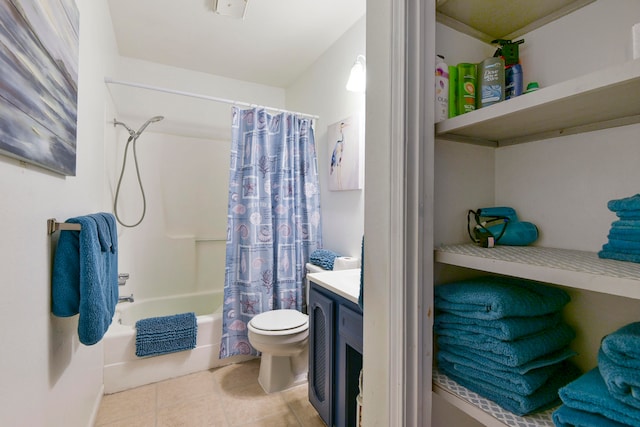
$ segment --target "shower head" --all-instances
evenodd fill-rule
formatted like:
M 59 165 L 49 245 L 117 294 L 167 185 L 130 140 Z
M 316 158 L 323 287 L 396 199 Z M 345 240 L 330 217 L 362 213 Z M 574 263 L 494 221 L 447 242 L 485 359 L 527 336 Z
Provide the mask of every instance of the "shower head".
M 164 116 L 154 116 L 148 120 L 141 126 L 137 132 L 132 129 L 124 123 L 116 120 L 116 119 L 113 120 L 114 126 L 120 125 L 126 128 L 131 138 L 134 139 L 138 138 L 150 123 L 154 123 L 164 119 Z
M 160 121 L 164 119 L 164 116 L 155 116 L 146 121 L 139 129 L 134 137 L 135 138 L 139 137 L 149 124 L 152 123 Z

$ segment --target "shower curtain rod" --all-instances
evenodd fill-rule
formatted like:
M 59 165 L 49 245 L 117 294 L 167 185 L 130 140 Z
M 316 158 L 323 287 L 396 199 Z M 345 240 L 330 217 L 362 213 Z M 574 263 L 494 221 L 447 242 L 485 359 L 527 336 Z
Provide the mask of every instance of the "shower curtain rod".
M 107 77 L 103 80 L 108 84 L 114 84 L 140 88 L 172 94 L 191 97 L 206 100 L 230 104 L 232 105 L 243 106 L 254 108 L 262 108 L 278 112 L 291 113 L 314 119 L 319 119 L 319 116 L 305 113 L 291 111 L 273 107 L 266 106 L 216 97 L 200 94 L 176 90 L 139 83 L 112 79 L 112 78 Z

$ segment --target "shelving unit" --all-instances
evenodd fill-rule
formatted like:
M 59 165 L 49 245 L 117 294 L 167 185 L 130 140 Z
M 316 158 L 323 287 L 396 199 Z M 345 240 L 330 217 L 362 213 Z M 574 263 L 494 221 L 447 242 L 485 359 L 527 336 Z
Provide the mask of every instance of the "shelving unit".
M 640 123 L 640 59 L 626 61 L 618 56 L 617 60 L 599 69 L 509 100 L 437 123 L 434 127 L 435 138 L 493 147 L 501 147 Z M 640 305 L 640 264 L 602 259 L 594 252 L 533 246 L 482 248 L 472 244 L 444 244 L 434 248 L 435 263 L 553 284 L 573 289 L 576 305 L 570 315 L 581 330 L 583 336 L 576 340 L 576 351 L 583 350 L 588 355 L 576 361 L 594 363 L 599 338 L 617 324 L 634 318 Z M 478 160 L 478 168 L 495 166 L 494 177 L 502 186 L 467 180 L 475 171 L 472 160 L 458 161 L 455 156 L 488 151 L 457 146 L 443 141 L 440 169 L 447 170 L 435 195 L 442 194 L 438 207 L 442 213 L 450 208 L 456 212 L 473 193 L 462 186 L 478 191 L 478 199 L 492 197 L 496 200 L 512 200 L 526 206 L 527 181 L 521 179 L 509 189 L 503 182 L 520 172 L 516 166 L 523 162 L 523 177 L 539 177 L 532 165 L 540 165 L 540 173 L 544 174 L 543 156 L 530 156 L 534 151 L 548 155 L 562 154 L 551 167 L 550 177 L 567 181 L 561 189 L 566 192 L 578 185 L 593 186 L 601 199 L 609 190 L 600 179 L 613 187 L 619 180 L 638 180 L 639 174 L 627 166 L 622 174 L 609 179 L 602 171 L 591 171 L 595 164 L 585 165 L 578 175 L 584 182 L 571 175 L 572 169 L 582 167 L 572 159 L 570 150 L 556 149 L 563 141 L 549 141 L 549 144 L 535 144 L 495 151 L 493 166 L 486 156 Z M 542 11 L 543 5 L 518 1 L 438 0 L 436 4 L 437 21 L 456 31 L 486 42 L 499 38 L 514 39 L 597 1 L 591 0 L 559 0 L 546 4 L 556 10 Z M 451 380 L 433 367 L 433 393 L 487 427 L 517 426 L 553 426 L 551 410 L 531 416 L 518 417 Z M 636 154 L 628 145 L 612 143 L 605 134 L 585 137 L 587 154 L 607 157 L 607 150 L 622 148 L 618 155 Z M 549 200 L 540 199 L 541 206 L 558 207 L 571 211 L 561 191 L 547 191 L 542 187 L 551 180 L 541 180 L 545 183 L 530 182 L 536 196 L 549 195 Z M 446 32 L 444 46 L 456 51 L 458 44 L 451 42 L 451 32 Z M 445 226 L 443 241 L 460 241 Z M 544 35 L 567 36 L 556 27 L 543 31 Z M 567 138 L 567 146 L 582 150 L 577 138 Z M 586 204 L 582 222 L 594 214 L 592 205 Z M 569 39 L 578 43 L 586 42 L 584 26 L 582 36 Z M 585 13 L 588 19 L 595 19 L 595 9 Z M 603 316 L 593 312 L 604 303 Z M 567 242 L 567 247 L 581 247 L 579 242 Z M 547 66 L 547 57 L 534 58 Z M 617 313 L 606 314 L 614 303 Z M 636 13 L 637 9 L 628 8 L 623 13 Z M 444 274 L 458 274 L 454 268 Z M 581 156 L 589 160 L 595 157 Z
M 501 146 L 631 124 L 640 122 L 640 69 L 640 60 L 634 60 L 598 71 L 487 107 L 445 120 L 436 124 L 435 128 L 437 137 L 481 144 Z
M 482 271 L 534 280 L 630 298 L 640 299 L 640 264 L 605 259 L 601 259 L 594 253 L 581 251 L 529 246 L 520 247 L 514 246 L 497 246 L 493 248 L 484 248 L 471 244 L 444 245 L 435 249 L 435 262 L 474 269 Z

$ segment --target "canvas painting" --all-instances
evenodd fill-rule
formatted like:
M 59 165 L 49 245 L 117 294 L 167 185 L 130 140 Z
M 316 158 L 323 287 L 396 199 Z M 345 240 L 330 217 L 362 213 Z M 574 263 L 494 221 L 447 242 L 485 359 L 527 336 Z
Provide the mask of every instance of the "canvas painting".
M 26 162 L 35 164 L 63 175 L 76 175 L 77 98 L 79 49 L 79 13 L 74 0 L 0 0 L 0 102 L 0 153 Z
M 329 188 L 331 191 L 354 190 L 362 189 L 363 172 L 362 163 L 362 153 L 364 146 L 361 140 L 363 134 L 360 116 L 356 114 L 339 121 L 329 126 L 328 131 L 329 177 Z

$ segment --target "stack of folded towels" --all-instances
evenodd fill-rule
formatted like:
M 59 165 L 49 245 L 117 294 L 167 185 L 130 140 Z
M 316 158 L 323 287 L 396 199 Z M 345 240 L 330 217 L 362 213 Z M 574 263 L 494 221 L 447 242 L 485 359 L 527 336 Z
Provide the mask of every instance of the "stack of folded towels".
M 608 243 L 604 244 L 601 251 L 598 253 L 599 257 L 624 261 L 636 262 L 640 262 L 640 193 L 627 198 L 609 201 L 607 207 L 616 214 L 619 219 L 612 223 L 608 237 Z
M 640 321 L 625 326 L 604 338 L 601 343 L 598 356 L 598 366 L 560 390 L 560 396 L 564 404 L 553 415 L 556 426 L 562 427 L 575 426 L 579 427 L 588 426 L 608 427 L 629 426 L 640 426 Z
M 558 403 L 558 389 L 572 381 L 581 374 L 567 359 L 577 354 L 568 347 L 576 333 L 562 320 L 561 309 L 571 300 L 565 291 L 537 282 L 499 277 L 482 277 L 435 286 L 435 329 L 438 347 L 437 361 L 439 370 L 463 386 L 493 401 L 505 409 L 518 415 L 524 415 L 551 407 Z

